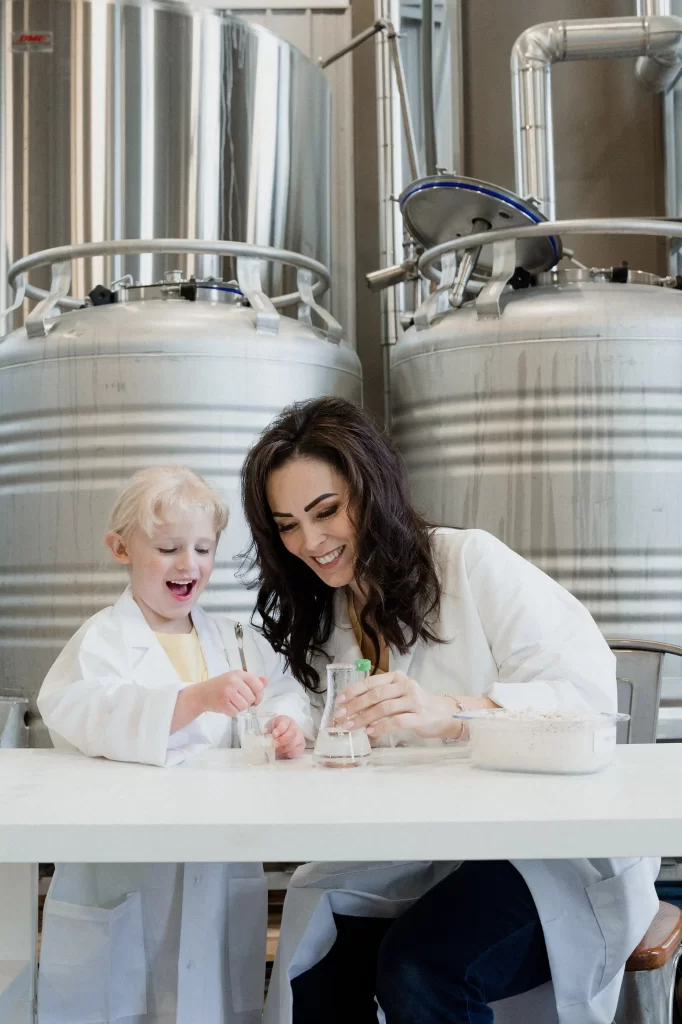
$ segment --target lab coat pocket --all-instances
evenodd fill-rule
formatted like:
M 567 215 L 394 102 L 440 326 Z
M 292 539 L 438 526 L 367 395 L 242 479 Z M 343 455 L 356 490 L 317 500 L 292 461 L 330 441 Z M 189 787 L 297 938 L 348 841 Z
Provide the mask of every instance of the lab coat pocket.
M 650 865 L 643 857 L 620 873 L 588 886 L 586 891 L 602 935 L 604 946 L 604 967 L 600 982 L 597 987 L 597 992 L 601 991 L 616 977 L 648 928 L 658 908 L 658 899 L 653 885 Z
M 265 973 L 265 960 L 267 929 L 267 882 L 264 877 L 256 878 L 230 878 L 229 883 L 228 952 L 230 984 L 234 1013 L 240 1013 L 259 1009 L 263 1006 Z
M 136 892 L 126 896 L 120 903 L 108 909 L 47 899 L 44 912 L 38 988 L 38 1024 L 109 1024 L 117 1019 L 147 1013 L 146 972 L 141 895 Z

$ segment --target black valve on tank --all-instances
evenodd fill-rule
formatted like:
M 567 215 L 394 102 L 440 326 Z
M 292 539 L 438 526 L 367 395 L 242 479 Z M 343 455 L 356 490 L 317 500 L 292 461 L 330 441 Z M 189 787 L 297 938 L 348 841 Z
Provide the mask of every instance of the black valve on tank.
M 514 291 L 530 287 L 533 281 L 533 275 L 523 267 L 517 266 L 513 275 L 508 282 Z
M 622 283 L 627 284 L 629 281 L 629 266 L 627 261 L 623 261 L 620 267 L 612 267 L 611 274 L 611 279 L 613 283 Z
M 117 300 L 116 293 L 100 284 L 94 287 L 89 293 L 89 297 L 93 306 L 98 306 L 115 303 Z

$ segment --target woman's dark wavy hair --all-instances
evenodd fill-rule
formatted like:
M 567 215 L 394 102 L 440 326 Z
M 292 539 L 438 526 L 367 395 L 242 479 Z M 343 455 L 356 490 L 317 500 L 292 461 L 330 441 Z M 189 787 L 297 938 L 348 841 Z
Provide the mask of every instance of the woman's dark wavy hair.
M 379 634 L 391 648 L 403 654 L 420 638 L 440 643 L 430 624 L 439 610 L 441 590 L 429 540 L 429 525 L 409 501 L 405 465 L 391 442 L 364 411 L 348 400 L 329 396 L 289 406 L 263 434 L 248 454 L 242 470 L 242 489 L 245 514 L 252 533 L 249 568 L 257 573 L 251 585 L 258 588 L 256 612 L 261 618 L 263 634 L 275 650 L 284 655 L 294 676 L 309 690 L 320 693 L 320 677 L 310 663 L 311 655 L 320 654 L 332 631 L 334 589 L 325 584 L 307 564 L 286 549 L 269 508 L 266 489 L 270 474 L 296 456 L 323 460 L 341 474 L 349 484 L 349 513 L 356 526 L 356 579 L 361 582 L 368 599 L 360 615 L 362 629 L 374 644 L 375 662 L 379 657 Z

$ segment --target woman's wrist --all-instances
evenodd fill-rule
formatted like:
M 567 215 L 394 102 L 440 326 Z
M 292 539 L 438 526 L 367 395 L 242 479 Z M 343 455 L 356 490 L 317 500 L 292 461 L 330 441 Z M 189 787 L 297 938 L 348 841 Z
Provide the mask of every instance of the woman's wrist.
M 453 717 L 464 709 L 459 699 L 450 695 L 441 695 L 440 699 L 442 707 L 442 720 L 438 734 L 438 737 L 444 740 L 455 740 L 461 738 L 466 724 L 460 719 Z
M 459 713 L 476 710 L 490 709 L 498 707 L 490 698 L 485 697 L 481 698 L 468 696 L 459 697 L 448 694 L 442 696 L 448 718 L 443 724 L 441 739 L 461 739 L 466 729 L 465 721 L 454 717 Z

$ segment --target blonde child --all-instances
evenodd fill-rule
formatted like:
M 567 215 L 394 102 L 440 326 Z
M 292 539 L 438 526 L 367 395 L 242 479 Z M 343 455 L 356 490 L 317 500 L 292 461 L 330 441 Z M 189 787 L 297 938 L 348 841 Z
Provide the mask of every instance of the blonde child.
M 213 571 L 217 545 L 229 514 L 220 496 L 200 476 L 183 467 L 157 467 L 137 473 L 122 492 L 112 512 L 106 543 L 115 560 L 129 568 L 130 585 L 116 603 L 91 617 L 69 641 L 43 682 L 37 704 L 56 747 L 108 758 L 169 767 L 210 746 L 232 746 L 233 718 L 255 704 L 276 714 L 273 732 L 278 757 L 297 757 L 313 732 L 307 697 L 266 642 L 248 626 L 243 629 L 244 671 L 233 621 L 211 618 L 196 605 Z M 38 995 L 38 1024 L 87 1024 L 120 1021 L 130 1024 L 256 1024 L 261 1014 L 267 907 L 266 885 L 261 865 L 247 864 L 58 865 L 45 906 Z

